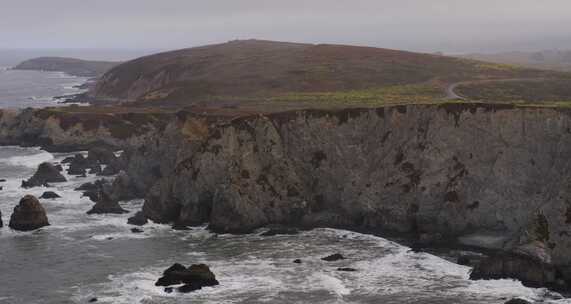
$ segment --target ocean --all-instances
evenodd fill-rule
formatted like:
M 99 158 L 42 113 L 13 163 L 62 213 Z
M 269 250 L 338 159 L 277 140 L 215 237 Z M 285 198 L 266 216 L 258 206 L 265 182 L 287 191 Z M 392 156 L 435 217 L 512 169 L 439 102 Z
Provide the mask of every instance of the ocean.
M 0 208 L 5 226 L 0 229 L 0 304 L 47 304 L 86 303 L 96 297 L 98 303 L 128 304 L 223 303 L 324 303 L 430 303 L 439 304 L 502 303 L 516 296 L 545 303 L 571 303 L 567 300 L 555 300 L 547 290 L 528 288 L 514 280 L 472 281 L 468 279 L 470 268 L 428 253 L 414 252 L 409 248 L 380 237 L 335 229 L 316 229 L 295 235 L 264 237 L 258 232 L 247 235 L 218 235 L 210 232 L 204 227 L 195 227 L 189 231 L 174 231 L 170 226 L 151 223 L 143 227 L 143 233 L 132 233 L 126 219 L 142 207 L 143 200 L 121 202 L 122 207 L 131 213 L 122 215 L 86 215 L 93 203 L 74 189 L 83 183 L 97 180 L 96 176 L 79 177 L 67 176 L 68 181 L 49 188 L 21 189 L 21 181 L 30 177 L 40 163 L 48 161 L 58 163 L 71 154 L 51 153 L 36 148 L 0 147 L 0 179 L 7 179 L 0 183 Z M 84 80 L 56 73 L 4 71 L 0 71 L 0 107 L 16 108 L 53 105 L 52 97 L 71 92 L 70 87 Z M 201 263 L 209 265 L 221 284 L 188 294 L 168 293 L 153 284 L 165 269 L 176 262 L 187 265 Z M 46 190 L 58 192 L 62 199 L 40 201 L 46 209 L 51 225 L 33 232 L 16 232 L 6 226 L 14 207 L 25 194 L 39 196 Z M 342 253 L 347 259 L 335 262 L 325 262 L 320 258 L 334 253 Z M 339 267 L 356 268 L 355 272 L 337 271 Z M 302 259 L 302 264 L 293 263 L 294 259 Z

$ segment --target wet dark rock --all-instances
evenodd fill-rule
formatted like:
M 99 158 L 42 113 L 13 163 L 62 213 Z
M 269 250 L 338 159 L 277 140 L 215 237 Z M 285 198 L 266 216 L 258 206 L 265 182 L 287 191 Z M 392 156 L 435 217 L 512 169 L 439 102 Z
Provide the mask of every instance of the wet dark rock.
M 99 165 L 94 165 L 89 169 L 88 173 L 91 174 L 96 175 L 101 173 L 102 171 L 101 166 Z
M 471 259 L 467 256 L 459 256 L 457 260 L 457 264 L 466 266 L 470 266 L 471 264 Z
M 105 167 L 101 172 L 99 175 L 102 176 L 110 176 L 118 174 L 123 168 L 121 161 L 115 160 L 105 166 Z
M 66 182 L 65 178 L 57 169 L 54 165 L 50 163 L 45 162 L 40 164 L 35 174 L 28 180 L 22 182 L 22 188 L 29 188 L 42 186 L 46 186 L 50 183 Z
M 533 287 L 556 286 L 560 284 L 559 279 L 556 274 L 556 269 L 551 265 L 542 262 L 536 259 L 529 257 L 515 254 L 501 253 L 489 257 L 483 260 L 475 266 L 470 275 L 470 279 L 475 280 L 515 279 L 520 280 L 526 286 Z
M 109 195 L 104 191 L 100 191 L 98 197 L 97 201 L 93 208 L 86 213 L 89 214 L 119 214 L 128 213 L 128 211 L 123 209 L 116 200 L 111 199 Z
M 173 230 L 182 231 L 187 231 L 192 230 L 189 226 L 183 223 L 176 222 L 171 226 Z
M 154 284 L 157 286 L 168 286 L 180 284 L 186 284 L 177 290 L 185 293 L 201 289 L 202 287 L 219 285 L 219 283 L 207 265 L 201 264 L 193 265 L 187 268 L 179 263 L 173 265 L 163 272 L 163 276 Z
M 148 220 L 142 211 L 138 211 L 135 215 L 129 218 L 127 223 L 131 225 L 140 226 L 142 226 L 148 223 Z
M 332 261 L 336 261 L 346 259 L 341 254 L 338 253 L 322 258 L 322 260 L 330 262 Z
M 1 183 L 6 182 L 6 179 L 0 179 L 0 181 Z
M 350 272 L 356 272 L 357 270 L 357 269 L 346 267 L 340 267 L 342 268 L 337 268 L 337 271 Z
M 103 179 L 99 179 L 93 183 L 90 182 L 82 184 L 81 186 L 73 190 L 80 191 L 95 191 L 100 189 L 109 182 Z
M 64 170 L 63 166 L 60 164 L 58 164 L 56 165 L 53 166 L 60 172 L 63 172 Z
M 532 304 L 532 302 L 529 302 L 529 301 L 517 298 L 515 298 L 510 300 L 506 302 L 504 303 L 506 304 Z
M 64 158 L 61 162 L 62 164 L 66 164 L 71 163 L 74 159 L 73 155 L 72 157 L 68 157 Z
M 143 233 L 144 231 L 142 229 L 136 228 L 132 228 L 131 231 L 133 233 Z
M 29 231 L 38 229 L 42 227 L 50 225 L 45 210 L 36 197 L 30 195 L 26 195 L 20 200 L 19 204 L 15 207 L 10 219 L 9 227 L 15 230 L 24 231 Z
M 75 175 L 80 176 L 86 174 L 88 169 L 95 168 L 93 167 L 99 166 L 99 164 L 91 162 L 87 159 L 81 154 L 76 154 L 71 162 L 67 172 L 71 175 Z
M 114 180 L 111 186 L 111 190 L 112 196 L 116 199 L 121 201 L 124 200 L 130 200 L 135 199 L 140 197 L 137 190 L 133 185 L 133 181 L 125 171 L 121 171 Z
M 99 200 L 99 191 L 95 190 L 91 190 L 89 191 L 85 191 L 82 196 L 83 197 L 88 197 L 91 201 L 96 202 Z
M 2 215 L 1 210 L 0 212 L 0 228 L 4 227 L 3 226 Z
M 96 298 L 92 298 L 87 302 L 92 303 L 96 302 L 99 300 Z
M 50 191 L 46 191 L 39 197 L 42 199 L 54 199 L 61 198 L 61 196 L 54 192 Z
M 300 259 L 295 259 L 293 262 L 293 263 L 300 264 L 302 263 L 302 260 Z
M 165 293 L 171 293 L 175 290 L 171 287 L 167 287 L 164 289 Z
M 109 164 L 112 162 L 114 162 L 117 158 L 114 153 L 111 149 L 103 147 L 95 147 L 91 149 L 88 152 L 87 160 L 92 163 Z
M 287 235 L 294 235 L 299 234 L 299 233 L 298 229 L 290 227 L 282 226 L 271 226 L 273 227 L 269 227 L 269 230 L 259 235 L 264 236 Z

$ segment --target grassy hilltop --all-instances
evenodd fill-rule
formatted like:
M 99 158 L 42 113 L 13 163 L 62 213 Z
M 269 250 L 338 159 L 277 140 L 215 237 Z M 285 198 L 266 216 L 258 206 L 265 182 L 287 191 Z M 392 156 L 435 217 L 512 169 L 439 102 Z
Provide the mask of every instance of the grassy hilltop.
M 493 92 L 484 96 L 474 93 L 471 87 L 481 85 L 480 81 L 509 79 L 513 81 L 493 83 L 499 92 L 503 92 L 503 86 L 511 86 L 518 81 L 540 80 L 544 83 L 557 82 L 557 86 L 571 82 L 568 74 L 443 56 L 377 48 L 340 45 L 306 44 L 253 40 L 244 40 L 167 52 L 144 57 L 119 65 L 105 74 L 90 95 L 96 99 L 114 104 L 120 103 L 129 106 L 162 107 L 190 107 L 271 111 L 304 107 L 375 106 L 390 104 L 423 103 L 438 103 L 447 102 L 460 96 L 466 100 L 489 98 L 489 102 L 522 102 L 520 96 L 513 100 L 506 100 L 505 94 L 496 101 Z M 550 101 L 571 100 L 571 93 L 567 89 L 544 95 Z M 451 96 L 450 86 L 458 87 Z M 536 102 L 543 97 L 539 96 L 532 101 Z

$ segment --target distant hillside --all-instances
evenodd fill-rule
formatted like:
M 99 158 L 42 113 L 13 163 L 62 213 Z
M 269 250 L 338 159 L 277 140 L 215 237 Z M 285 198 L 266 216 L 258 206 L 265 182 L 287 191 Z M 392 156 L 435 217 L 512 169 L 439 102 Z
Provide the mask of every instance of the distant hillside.
M 571 50 L 562 51 L 558 50 L 544 50 L 546 51 L 532 52 L 509 52 L 489 54 L 469 54 L 460 57 L 498 63 L 519 65 L 532 68 L 547 69 L 562 71 L 571 71 Z
M 30 70 L 53 71 L 64 72 L 71 75 L 85 77 L 97 77 L 102 75 L 113 67 L 119 64 L 118 62 L 94 61 L 89 61 L 71 58 L 55 57 L 39 57 L 41 58 L 36 58 L 25 61 L 17 65 L 14 69 L 21 70 Z
M 217 105 L 231 105 L 257 102 L 266 105 L 279 101 L 292 102 L 357 102 L 362 103 L 397 102 L 420 102 L 446 98 L 446 87 L 452 83 L 469 80 L 552 77 L 555 73 L 443 56 L 376 48 L 339 45 L 320 45 L 252 40 L 244 40 L 162 53 L 141 58 L 121 64 L 106 73 L 90 93 L 90 97 L 108 102 L 136 102 L 140 104 L 185 106 L 198 104 Z

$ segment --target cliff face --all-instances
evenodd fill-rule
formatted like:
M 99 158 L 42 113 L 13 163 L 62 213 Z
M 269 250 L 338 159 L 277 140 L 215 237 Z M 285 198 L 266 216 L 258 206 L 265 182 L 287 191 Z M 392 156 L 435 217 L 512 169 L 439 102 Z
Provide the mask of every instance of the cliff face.
M 546 259 L 561 265 L 569 262 L 571 215 L 571 162 L 568 157 L 571 152 L 571 121 L 567 113 L 553 109 L 520 109 L 488 105 L 449 105 L 445 106 L 405 106 L 381 109 L 358 109 L 333 112 L 301 111 L 238 119 L 227 123 L 218 123 L 182 114 L 158 137 L 140 147 L 131 158 L 130 174 L 139 180 L 140 187 L 151 188 L 144 207 L 145 214 L 155 221 L 164 222 L 176 221 L 189 224 L 209 222 L 214 230 L 226 232 L 247 232 L 271 222 L 312 227 L 319 226 L 361 228 L 422 234 L 440 235 L 444 238 L 458 238 L 467 244 L 524 251 L 532 248 Z
M 126 149 L 139 146 L 158 132 L 161 132 L 169 118 L 169 114 L 127 113 L 68 112 L 50 109 L 27 109 L 23 110 L 0 110 L 0 145 L 40 146 L 49 151 L 55 152 L 84 150 L 99 145 L 104 145 L 118 149 Z

